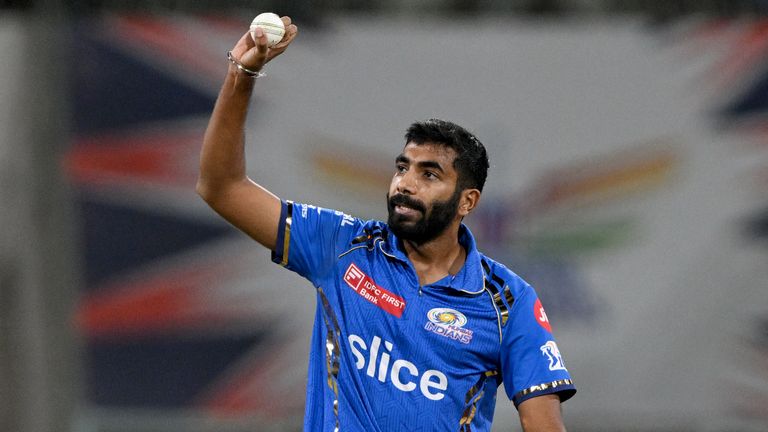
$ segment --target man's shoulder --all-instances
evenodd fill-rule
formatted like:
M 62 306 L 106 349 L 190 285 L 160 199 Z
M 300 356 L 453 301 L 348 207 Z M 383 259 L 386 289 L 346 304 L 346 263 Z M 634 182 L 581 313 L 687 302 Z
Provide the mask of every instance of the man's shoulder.
M 293 207 L 292 212 L 292 217 L 305 219 L 310 218 L 315 218 L 321 223 L 337 223 L 343 227 L 349 227 L 353 230 L 357 230 L 372 229 L 373 227 L 381 225 L 386 226 L 383 222 L 375 220 L 368 220 L 352 215 L 340 210 L 299 202 L 285 201 L 286 205 Z
M 372 219 L 363 219 L 354 217 L 355 222 L 354 230 L 356 234 L 362 235 L 366 235 L 369 239 L 380 238 L 386 239 L 388 234 L 388 228 L 387 224 L 381 221 Z
M 388 226 L 383 222 L 375 220 L 370 220 L 356 219 L 356 223 L 350 232 L 350 236 L 351 240 L 348 246 L 351 248 L 357 248 L 364 245 L 372 250 L 377 241 L 386 240 L 388 235 Z
M 529 284 L 519 275 L 504 264 L 491 258 L 483 253 L 478 251 L 486 277 L 500 286 L 499 289 L 503 290 L 508 286 L 516 298 L 527 290 L 531 288 Z
M 294 208 L 293 213 L 293 218 L 313 219 L 322 226 L 326 226 L 333 229 L 337 234 L 338 247 L 355 247 L 365 243 L 373 244 L 378 239 L 386 239 L 388 234 L 388 228 L 387 224 L 381 221 L 373 219 L 365 219 L 348 214 L 340 210 L 297 202 L 293 204 Z
M 361 229 L 364 230 L 380 231 L 382 234 L 386 234 L 388 231 L 388 226 L 385 222 L 377 220 L 372 219 L 370 220 L 366 220 L 360 219 L 362 224 Z

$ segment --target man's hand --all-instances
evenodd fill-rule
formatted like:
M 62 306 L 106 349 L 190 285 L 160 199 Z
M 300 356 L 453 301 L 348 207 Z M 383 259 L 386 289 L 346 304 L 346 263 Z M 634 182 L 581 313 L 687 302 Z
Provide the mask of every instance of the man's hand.
M 284 15 L 281 19 L 285 27 L 285 33 L 282 40 L 272 47 L 268 47 L 268 40 L 266 35 L 261 28 L 256 28 L 252 37 L 250 31 L 246 32 L 240 39 L 232 50 L 232 55 L 236 59 L 246 68 L 254 71 L 260 71 L 264 66 L 267 63 L 277 56 L 283 53 L 296 36 L 298 31 L 297 26 L 291 23 L 291 18 Z

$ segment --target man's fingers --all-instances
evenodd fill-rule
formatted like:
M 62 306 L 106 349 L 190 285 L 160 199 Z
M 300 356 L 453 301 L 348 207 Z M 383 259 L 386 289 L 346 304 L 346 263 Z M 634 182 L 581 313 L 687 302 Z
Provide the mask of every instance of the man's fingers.
M 246 39 L 239 42 L 237 47 L 242 47 L 243 51 L 240 55 L 239 61 L 247 68 L 253 70 L 260 70 L 266 62 L 268 49 L 267 45 L 268 41 L 265 33 L 262 28 L 257 28 L 253 31 L 250 31 L 245 35 Z
M 298 32 L 298 28 L 295 24 L 290 24 L 287 28 L 286 32 L 289 36 L 289 41 L 294 39 Z
M 286 31 L 284 36 L 282 40 L 277 44 L 270 49 L 275 50 L 279 50 L 283 49 L 292 42 L 292 41 L 296 36 L 298 32 L 297 25 L 291 24 L 286 27 Z
M 266 63 L 286 50 L 287 46 L 291 43 L 298 33 L 298 29 L 296 25 L 292 24 L 291 18 L 286 16 L 281 18 L 283 22 L 286 26 L 283 38 L 279 43 L 271 47 L 268 46 L 269 42 L 265 31 L 261 28 L 256 28 L 252 31 L 248 31 L 238 42 L 232 52 L 236 59 L 246 67 L 253 70 L 260 70 Z

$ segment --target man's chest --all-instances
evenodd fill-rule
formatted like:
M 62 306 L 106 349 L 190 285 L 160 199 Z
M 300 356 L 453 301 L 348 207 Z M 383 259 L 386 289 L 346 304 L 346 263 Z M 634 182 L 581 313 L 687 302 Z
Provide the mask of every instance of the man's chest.
M 405 263 L 368 253 L 350 253 L 339 259 L 334 273 L 329 276 L 327 294 L 338 316 L 341 329 L 348 341 L 348 346 L 358 369 L 380 380 L 393 373 L 397 375 L 400 371 L 391 369 L 400 367 L 413 376 L 427 370 L 442 370 L 456 378 L 492 370 L 497 366 L 500 335 L 498 315 L 492 305 L 489 293 L 469 294 L 453 288 L 436 286 L 419 287 L 414 270 Z

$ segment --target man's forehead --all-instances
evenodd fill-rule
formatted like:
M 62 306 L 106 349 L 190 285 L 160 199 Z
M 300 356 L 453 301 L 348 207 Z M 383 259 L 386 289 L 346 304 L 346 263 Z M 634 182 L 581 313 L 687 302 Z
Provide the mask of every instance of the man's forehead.
M 449 162 L 451 166 L 457 155 L 456 151 L 452 148 L 444 144 L 431 142 L 418 143 L 412 142 L 405 143 L 403 150 L 403 155 L 412 158 L 436 160 L 443 162 Z

